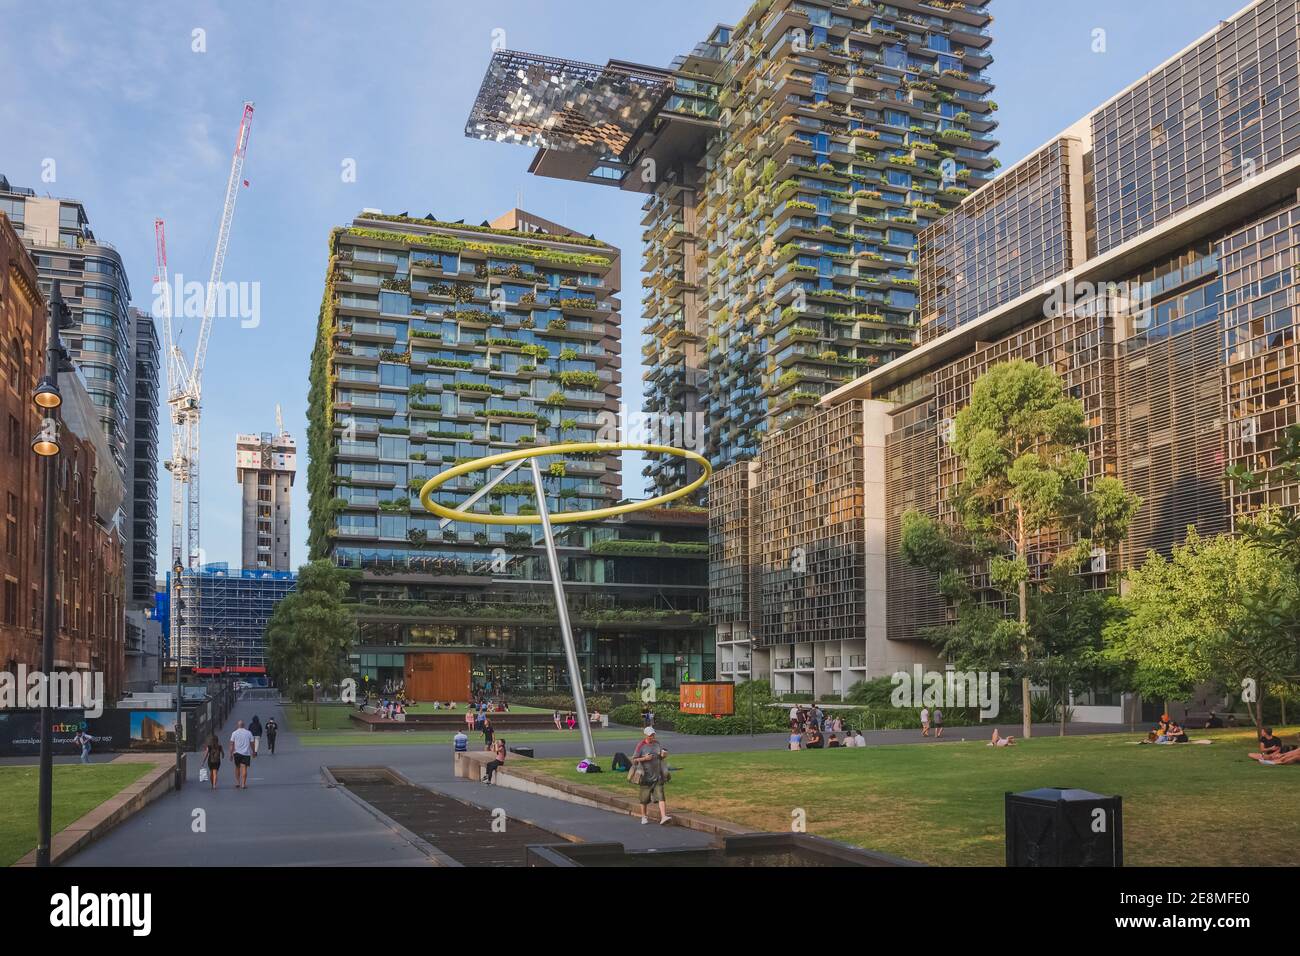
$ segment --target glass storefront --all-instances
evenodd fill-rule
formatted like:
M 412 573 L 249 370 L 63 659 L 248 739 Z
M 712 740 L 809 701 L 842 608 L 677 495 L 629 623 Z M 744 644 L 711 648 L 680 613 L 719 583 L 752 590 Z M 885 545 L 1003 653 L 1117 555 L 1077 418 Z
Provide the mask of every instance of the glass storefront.
M 354 670 L 382 690 L 396 690 L 403 678 L 405 653 L 426 653 L 431 646 L 470 653 L 472 678 L 476 690 L 487 685 L 508 691 L 565 692 L 568 687 L 565 657 L 558 628 L 550 626 L 508 625 L 426 625 L 364 624 L 360 652 L 353 657 Z M 655 680 L 659 689 L 673 691 L 685 679 L 711 679 L 714 675 L 714 645 L 706 627 L 655 630 L 579 628 L 575 634 L 579 659 L 589 690 L 600 692 L 636 690 L 646 678 Z

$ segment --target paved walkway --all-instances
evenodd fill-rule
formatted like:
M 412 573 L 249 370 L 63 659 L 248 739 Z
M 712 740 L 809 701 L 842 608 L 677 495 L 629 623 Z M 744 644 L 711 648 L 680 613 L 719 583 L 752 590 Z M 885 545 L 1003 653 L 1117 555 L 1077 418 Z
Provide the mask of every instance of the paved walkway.
M 374 746 L 303 747 L 296 733 L 281 729 L 274 757 L 265 751 L 253 761 L 248 790 L 236 791 L 231 761 L 223 762 L 217 791 L 198 781 L 198 755 L 190 755 L 186 789 L 163 797 L 64 864 L 78 866 L 395 866 L 429 866 L 427 858 L 367 811 L 323 782 L 320 767 L 388 766 L 399 771 L 419 785 L 486 809 L 504 809 L 508 817 L 589 842 L 619 842 L 632 849 L 708 846 L 711 836 L 673 826 L 641 825 L 638 818 L 500 787 L 492 787 L 453 776 L 451 743 L 433 734 L 429 745 L 385 744 L 380 737 Z M 704 737 L 663 732 L 661 740 L 670 753 L 694 753 L 778 750 L 785 746 L 786 734 Z M 943 740 L 921 739 L 917 730 L 866 733 L 869 745 L 916 743 L 939 746 L 964 739 L 985 739 L 992 726 L 981 728 L 949 727 Z M 239 703 L 219 738 L 226 747 L 236 719 L 276 717 L 282 728 L 287 725 L 282 708 L 271 701 Z M 577 733 L 552 742 L 531 744 L 539 758 L 582 757 Z M 629 727 L 627 740 L 596 741 L 600 756 L 634 749 L 640 732 Z M 1071 733 L 1120 732 L 1116 726 L 1075 724 L 1068 728 Z M 195 810 L 205 811 L 206 832 L 194 832 Z M 1036 735 L 1055 736 L 1056 725 L 1034 726 Z M 36 758 L 12 758 L 4 763 L 34 763 Z M 112 755 L 96 755 L 97 762 Z

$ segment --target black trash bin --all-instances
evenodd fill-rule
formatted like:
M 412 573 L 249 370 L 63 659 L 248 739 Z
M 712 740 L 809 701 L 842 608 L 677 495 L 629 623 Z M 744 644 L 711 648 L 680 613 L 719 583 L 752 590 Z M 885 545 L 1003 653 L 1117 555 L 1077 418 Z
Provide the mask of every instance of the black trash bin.
M 1007 792 L 1005 796 L 1006 866 L 1014 867 L 1118 867 L 1123 865 L 1121 798 L 1071 788 L 1041 788 L 1021 793 Z

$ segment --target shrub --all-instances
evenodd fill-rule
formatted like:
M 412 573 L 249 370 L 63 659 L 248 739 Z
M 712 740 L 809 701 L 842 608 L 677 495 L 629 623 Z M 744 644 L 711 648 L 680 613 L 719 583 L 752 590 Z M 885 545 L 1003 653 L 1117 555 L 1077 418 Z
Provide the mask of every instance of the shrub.
M 556 709 L 563 711 L 572 711 L 576 709 L 575 703 L 571 695 L 522 695 L 512 693 L 507 696 L 511 703 L 526 706 Z M 590 695 L 585 698 L 589 710 L 598 710 L 603 713 L 611 713 L 614 709 L 612 700 L 609 696 L 597 695 Z

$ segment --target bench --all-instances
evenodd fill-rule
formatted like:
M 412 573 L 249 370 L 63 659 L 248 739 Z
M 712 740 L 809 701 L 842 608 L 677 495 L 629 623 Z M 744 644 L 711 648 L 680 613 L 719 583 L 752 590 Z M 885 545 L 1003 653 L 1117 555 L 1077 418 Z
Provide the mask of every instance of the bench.
M 492 752 L 480 750 L 476 751 L 454 752 L 454 776 L 478 782 L 482 779 L 485 768 L 488 763 L 496 758 Z

